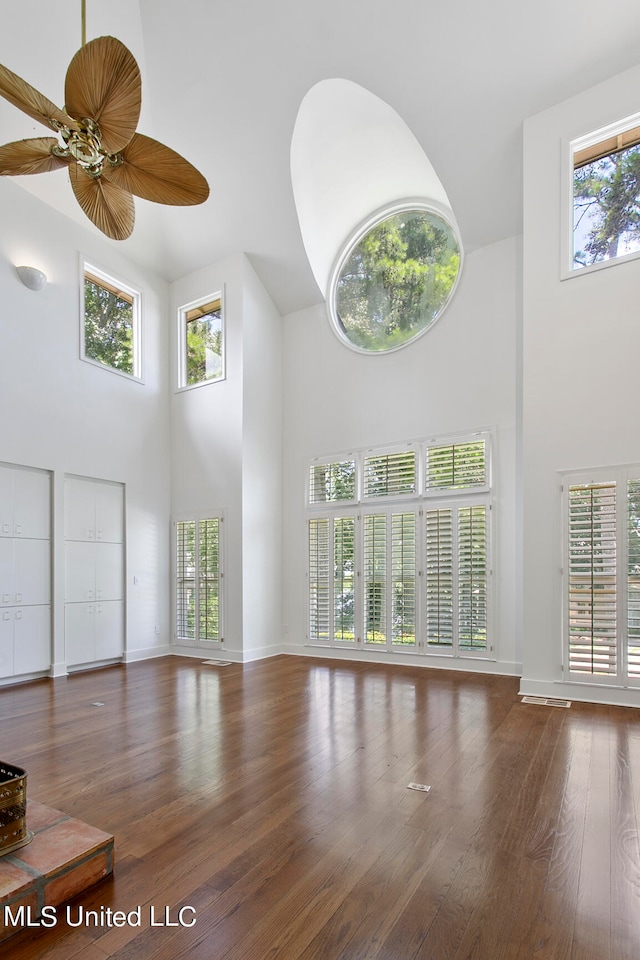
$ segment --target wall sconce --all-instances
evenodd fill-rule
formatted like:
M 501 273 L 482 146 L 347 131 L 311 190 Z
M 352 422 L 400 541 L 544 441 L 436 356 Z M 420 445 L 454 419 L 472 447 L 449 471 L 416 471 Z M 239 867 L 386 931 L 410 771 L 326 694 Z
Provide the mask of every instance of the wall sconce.
M 28 266 L 18 266 L 16 269 L 17 274 L 22 283 L 31 290 L 38 291 L 42 289 L 47 282 L 47 278 L 45 274 L 36 268 Z

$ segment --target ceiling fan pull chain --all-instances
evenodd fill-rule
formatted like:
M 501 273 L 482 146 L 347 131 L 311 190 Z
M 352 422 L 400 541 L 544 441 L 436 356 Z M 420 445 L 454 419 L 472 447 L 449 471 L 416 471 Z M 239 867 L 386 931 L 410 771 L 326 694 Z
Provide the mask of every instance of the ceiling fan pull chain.
M 81 0 L 81 45 L 83 48 L 86 44 L 86 0 Z

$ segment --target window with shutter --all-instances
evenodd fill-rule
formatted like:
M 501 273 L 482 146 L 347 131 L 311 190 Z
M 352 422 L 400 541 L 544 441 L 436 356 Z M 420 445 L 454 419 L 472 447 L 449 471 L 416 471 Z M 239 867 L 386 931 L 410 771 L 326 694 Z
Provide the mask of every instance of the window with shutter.
M 356 494 L 356 463 L 352 458 L 338 461 L 326 463 L 315 463 L 310 466 L 309 503 L 343 502 L 355 500 Z
M 201 519 L 179 521 L 175 522 L 175 543 L 176 585 L 175 592 L 176 614 L 176 639 L 179 644 L 194 646 L 219 646 L 223 639 L 222 627 L 221 554 L 221 517 L 209 517 Z
M 434 652 L 451 656 L 488 656 L 489 597 L 489 433 L 443 442 L 414 442 L 405 450 L 373 450 L 311 463 L 308 482 L 309 604 L 309 641 L 318 643 L 410 652 Z M 354 501 L 355 513 L 345 513 L 346 501 Z
M 577 474 L 566 477 L 566 555 L 565 572 L 566 608 L 565 625 L 567 670 L 576 679 L 621 685 L 638 685 L 640 681 L 640 468 L 614 468 L 600 479 Z
M 364 458 L 364 498 L 385 497 L 394 497 L 402 495 L 412 494 L 416 493 L 416 455 L 414 450 L 370 456 Z
M 330 642 L 330 563 L 329 540 L 329 519 L 322 518 L 309 520 L 309 590 L 310 612 L 310 639 L 315 642 L 323 643 Z
M 616 484 L 610 483 L 575 485 L 569 488 L 569 666 L 571 671 L 615 675 L 617 670 L 617 588 Z
M 468 442 L 454 443 L 443 445 L 432 445 L 427 448 L 425 483 L 426 491 L 440 494 L 446 490 L 467 490 L 475 488 L 485 488 L 487 484 L 487 454 L 486 447 L 487 441 L 485 437 Z
M 488 566 L 487 562 L 488 528 L 487 506 L 483 504 L 446 507 L 426 510 L 426 628 L 427 644 L 436 649 L 449 649 L 464 652 L 487 650 Z

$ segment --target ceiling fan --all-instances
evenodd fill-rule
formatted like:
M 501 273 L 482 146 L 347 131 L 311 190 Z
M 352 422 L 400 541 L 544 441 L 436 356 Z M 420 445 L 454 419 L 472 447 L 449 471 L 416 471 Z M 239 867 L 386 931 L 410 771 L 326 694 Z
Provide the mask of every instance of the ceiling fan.
M 42 173 L 67 167 L 74 194 L 82 210 L 103 233 L 114 240 L 124 240 L 132 234 L 135 217 L 133 195 L 159 203 L 173 205 L 191 205 L 203 203 L 210 193 L 207 181 L 187 160 L 162 143 L 136 132 L 141 106 L 141 74 L 133 55 L 118 39 L 106 36 L 84 43 L 84 4 L 83 0 L 83 45 L 70 61 L 65 80 L 65 108 L 61 110 L 27 82 L 0 64 L 0 95 L 31 117 L 56 132 L 58 137 L 42 137 L 12 142 L 0 147 L 0 175 L 18 175 Z

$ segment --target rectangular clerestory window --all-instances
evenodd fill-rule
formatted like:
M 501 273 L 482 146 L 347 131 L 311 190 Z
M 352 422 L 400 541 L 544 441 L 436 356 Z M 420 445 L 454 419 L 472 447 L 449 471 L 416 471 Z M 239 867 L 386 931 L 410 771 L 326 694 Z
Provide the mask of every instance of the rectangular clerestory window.
M 179 366 L 178 387 L 182 389 L 225 379 L 225 357 L 223 303 L 222 293 L 218 293 L 181 308 L 179 312 Z
M 640 114 L 570 142 L 570 158 L 572 182 L 572 236 L 570 273 L 605 266 L 620 259 L 640 256 Z
M 142 377 L 141 322 L 140 293 L 117 279 L 108 275 L 92 265 L 84 262 L 82 274 L 81 307 L 81 356 L 84 360 L 95 363 L 124 375 L 138 379 Z

